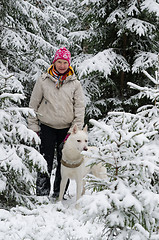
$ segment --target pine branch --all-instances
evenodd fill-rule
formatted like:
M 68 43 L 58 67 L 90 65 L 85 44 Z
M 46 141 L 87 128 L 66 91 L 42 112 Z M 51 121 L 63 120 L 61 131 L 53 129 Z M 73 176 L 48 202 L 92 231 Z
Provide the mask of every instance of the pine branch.
M 159 85 L 159 82 L 155 80 L 156 79 L 152 77 L 147 71 L 143 70 L 142 72 L 156 85 Z
M 0 159 L 0 162 L 2 162 L 9 159 L 9 157 L 10 157 L 15 153 L 13 153 L 11 154 L 5 158 L 4 159 Z
M 6 80 L 7 80 L 15 75 L 12 74 L 7 74 L 9 75 L 3 74 L 1 71 L 0 73 L 0 78 L 2 78 Z

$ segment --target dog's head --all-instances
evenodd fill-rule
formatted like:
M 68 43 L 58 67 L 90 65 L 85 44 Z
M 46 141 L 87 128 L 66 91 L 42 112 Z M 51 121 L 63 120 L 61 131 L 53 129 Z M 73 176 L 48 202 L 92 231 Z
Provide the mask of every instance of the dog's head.
M 74 145 L 79 152 L 86 151 L 88 150 L 88 140 L 87 125 L 85 126 L 83 130 L 79 130 L 77 126 L 78 125 L 74 125 L 73 130 L 72 128 L 72 132 L 69 138 L 71 139 L 69 140 L 72 140 Z

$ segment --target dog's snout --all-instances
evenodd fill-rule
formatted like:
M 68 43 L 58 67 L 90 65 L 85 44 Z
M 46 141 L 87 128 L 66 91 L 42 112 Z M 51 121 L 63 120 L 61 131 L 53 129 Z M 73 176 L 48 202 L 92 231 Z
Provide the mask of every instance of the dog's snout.
M 88 149 L 86 146 L 82 149 L 85 151 L 89 150 Z

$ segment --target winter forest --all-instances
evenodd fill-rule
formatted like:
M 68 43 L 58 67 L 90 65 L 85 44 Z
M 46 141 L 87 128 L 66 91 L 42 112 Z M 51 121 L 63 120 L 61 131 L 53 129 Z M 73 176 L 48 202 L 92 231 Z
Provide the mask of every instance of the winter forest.
M 0 134 L 0 240 L 115 240 L 159 240 L 159 81 L 159 0 L 18 0 L 1 0 L 0 5 Z M 55 51 L 63 45 L 71 52 L 71 64 L 84 89 L 86 107 L 85 122 L 88 126 L 89 145 L 98 146 L 98 151 L 90 156 L 91 164 L 102 163 L 107 170 L 107 179 L 103 180 L 96 178 L 90 174 L 86 177 L 86 192 L 79 201 L 80 205 L 80 211 L 74 208 L 74 183 L 70 186 L 70 193 L 73 197 L 62 204 L 58 202 L 53 203 L 46 197 L 38 197 L 35 193 L 36 171 L 45 172 L 47 168 L 45 160 L 39 152 L 40 137 L 27 127 L 27 116 L 36 114 L 28 106 L 31 93 L 37 78 L 51 65 Z

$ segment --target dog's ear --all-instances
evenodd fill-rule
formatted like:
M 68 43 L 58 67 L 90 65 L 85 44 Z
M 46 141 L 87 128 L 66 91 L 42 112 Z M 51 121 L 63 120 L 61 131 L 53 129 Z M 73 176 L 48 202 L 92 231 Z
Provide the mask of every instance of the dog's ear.
M 75 134 L 76 134 L 78 130 L 78 126 L 76 124 L 73 126 L 72 133 Z
M 87 132 L 88 129 L 87 124 L 86 124 L 83 130 L 83 131 Z

